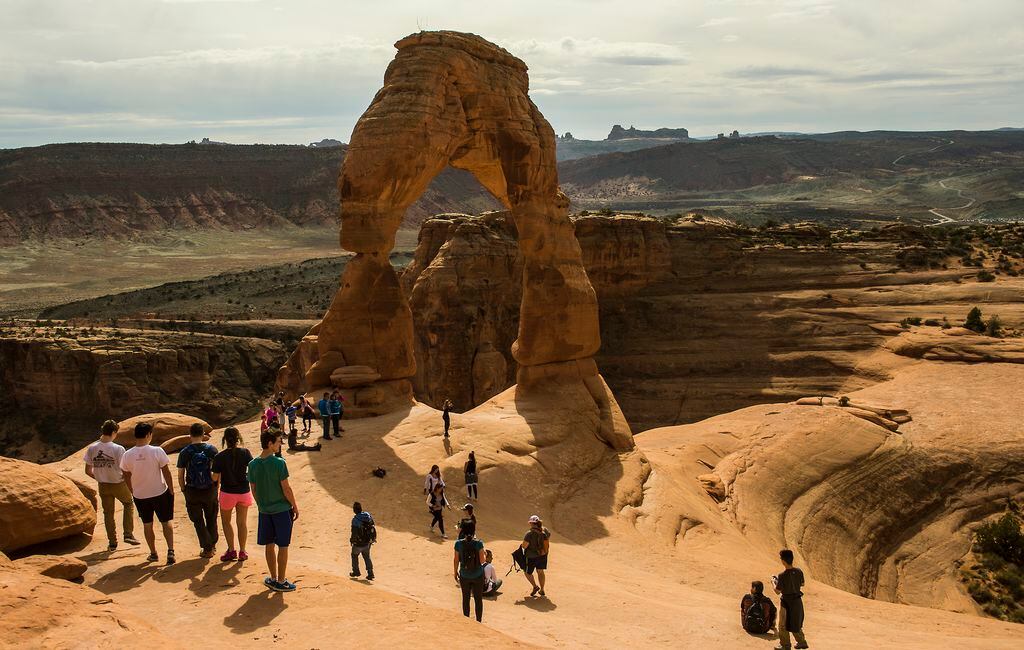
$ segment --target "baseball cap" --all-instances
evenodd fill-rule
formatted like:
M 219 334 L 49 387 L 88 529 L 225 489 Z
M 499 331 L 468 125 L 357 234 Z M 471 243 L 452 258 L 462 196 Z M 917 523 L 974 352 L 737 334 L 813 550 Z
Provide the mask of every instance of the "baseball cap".
M 463 507 L 462 510 L 466 510 L 470 511 L 474 510 L 474 506 L 470 503 L 466 503 Z
M 541 523 L 541 518 L 537 515 L 531 515 L 529 519 L 529 523 Z

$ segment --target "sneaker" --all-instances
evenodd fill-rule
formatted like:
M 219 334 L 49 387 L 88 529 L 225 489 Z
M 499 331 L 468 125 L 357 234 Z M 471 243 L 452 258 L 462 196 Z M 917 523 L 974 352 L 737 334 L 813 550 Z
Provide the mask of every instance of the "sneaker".
M 115 551 L 118 547 L 118 543 L 115 541 L 111 541 L 108 545 L 108 551 Z
M 155 553 L 151 553 L 147 556 L 146 561 L 149 562 L 155 562 L 159 560 L 158 555 Z
M 140 541 L 131 536 L 125 536 L 123 541 L 127 544 L 135 546 L 139 545 L 142 543 Z
M 361 574 L 358 572 L 350 572 L 349 576 L 354 578 L 359 577 L 360 577 Z
M 281 592 L 294 592 L 297 588 L 295 584 L 286 580 L 279 582 L 275 582 L 271 587 L 273 590 Z
M 248 553 L 244 551 L 240 551 L 238 555 L 238 560 L 241 561 L 245 561 L 249 559 Z
M 170 548 L 167 553 L 167 557 L 166 564 L 169 566 L 175 564 L 176 560 L 174 551 Z
M 373 574 L 368 574 L 367 576 L 367 580 L 372 581 L 376 578 L 375 577 Z
M 234 561 L 238 559 L 238 553 L 234 550 L 229 550 L 223 554 L 220 558 L 220 562 L 229 562 Z
M 530 597 L 533 597 L 537 595 L 540 590 L 540 588 L 538 587 L 534 587 L 530 593 Z
M 804 642 L 799 642 L 793 647 L 799 650 L 805 650 L 809 648 L 809 646 Z
M 442 533 L 441 536 L 442 539 L 448 539 L 448 536 L 446 534 Z
M 279 584 L 269 576 L 264 579 L 264 585 L 271 589 L 275 589 L 275 585 Z
M 543 589 L 539 591 L 538 595 L 541 597 L 546 597 L 546 594 L 544 590 Z
M 214 557 L 215 553 L 213 549 L 209 548 L 210 549 L 205 549 L 198 555 L 202 558 L 210 558 Z

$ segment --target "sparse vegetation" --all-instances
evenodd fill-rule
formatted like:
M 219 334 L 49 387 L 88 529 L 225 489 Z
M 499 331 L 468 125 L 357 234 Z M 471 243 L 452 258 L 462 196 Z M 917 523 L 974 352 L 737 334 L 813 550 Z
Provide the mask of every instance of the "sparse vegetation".
M 969 312 L 963 325 L 967 329 L 980 333 L 984 332 L 986 328 L 981 309 L 975 306 Z
M 982 524 L 975 532 L 973 551 L 976 562 L 967 569 L 961 569 L 961 578 L 965 583 L 968 592 L 988 616 L 1018 623 L 1024 623 L 1024 533 L 1021 529 L 1021 522 L 1014 507 L 996 520 Z

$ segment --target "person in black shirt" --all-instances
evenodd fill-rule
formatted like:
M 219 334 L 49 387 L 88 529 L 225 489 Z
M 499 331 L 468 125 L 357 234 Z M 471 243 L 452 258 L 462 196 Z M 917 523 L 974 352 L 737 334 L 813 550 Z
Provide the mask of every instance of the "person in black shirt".
M 775 650 L 790 650 L 790 632 L 794 636 L 797 642 L 794 648 L 801 649 L 809 648 L 802 630 L 804 617 L 804 610 L 802 602 L 802 588 L 804 584 L 804 577 L 801 570 L 793 567 L 794 555 L 790 549 L 784 549 L 778 554 L 784 566 L 784 572 L 772 577 L 775 593 L 781 595 L 781 605 L 779 610 L 778 629 L 780 645 Z
M 249 559 L 246 551 L 247 531 L 247 511 L 254 503 L 247 476 L 247 465 L 254 458 L 247 448 L 240 446 L 242 441 L 238 429 L 234 427 L 229 427 L 225 430 L 222 443 L 226 448 L 215 456 L 212 467 L 213 475 L 220 485 L 219 505 L 221 513 L 223 533 L 228 546 L 228 551 L 219 558 L 225 562 L 237 560 L 243 561 Z M 235 549 L 235 532 L 231 522 L 232 513 L 235 513 L 238 535 L 238 550 Z
M 470 451 L 467 462 L 464 465 L 464 475 L 467 494 L 467 498 L 471 499 L 478 499 L 478 494 L 477 483 L 478 479 L 477 468 L 477 463 L 475 457 L 475 452 Z

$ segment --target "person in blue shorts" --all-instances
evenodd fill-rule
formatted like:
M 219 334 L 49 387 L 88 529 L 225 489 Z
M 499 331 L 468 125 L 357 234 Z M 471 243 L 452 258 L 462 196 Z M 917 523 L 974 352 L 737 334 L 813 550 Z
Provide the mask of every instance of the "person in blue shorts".
M 270 575 L 264 580 L 265 585 L 276 591 L 287 592 L 295 591 L 296 585 L 287 580 L 288 549 L 291 541 L 294 522 L 298 519 L 299 512 L 293 492 L 288 482 L 289 473 L 284 459 L 276 455 L 281 450 L 282 438 L 274 429 L 261 432 L 261 455 L 250 462 L 247 469 L 248 481 L 259 511 L 258 518 L 257 543 L 266 547 L 266 559 Z

